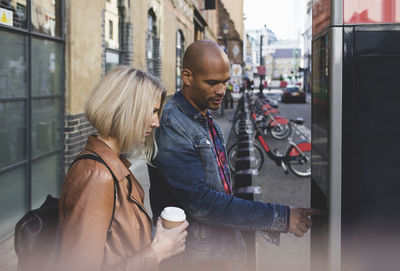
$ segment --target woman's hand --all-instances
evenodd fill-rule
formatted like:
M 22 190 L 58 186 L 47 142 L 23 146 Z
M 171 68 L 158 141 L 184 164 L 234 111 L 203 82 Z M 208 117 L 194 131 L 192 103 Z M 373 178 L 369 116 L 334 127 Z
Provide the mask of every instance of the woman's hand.
M 177 227 L 171 229 L 167 229 L 163 228 L 162 223 L 160 218 L 158 218 L 155 236 L 151 246 L 155 253 L 157 258 L 158 262 L 160 262 L 165 259 L 180 253 L 185 250 L 185 245 L 187 233 L 186 228 L 188 227 L 189 223 L 185 220 L 182 224 Z

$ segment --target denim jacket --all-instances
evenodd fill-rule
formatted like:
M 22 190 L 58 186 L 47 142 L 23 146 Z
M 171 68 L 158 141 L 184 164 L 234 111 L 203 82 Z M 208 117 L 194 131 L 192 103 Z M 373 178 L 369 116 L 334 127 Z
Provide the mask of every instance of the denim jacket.
M 215 260 L 245 262 L 246 248 L 240 230 L 254 230 L 285 231 L 288 222 L 289 208 L 281 205 L 243 200 L 225 193 L 219 172 L 215 149 L 209 132 L 206 118 L 201 114 L 185 99 L 181 93 L 177 92 L 165 105 L 159 127 L 156 132 L 156 139 L 158 147 L 158 153 L 154 162 L 155 168 L 149 166 L 150 186 L 150 200 L 154 219 L 159 216 L 165 206 L 178 206 L 185 210 L 189 224 L 186 248 L 183 258 L 189 262 L 204 261 L 211 261 Z M 214 121 L 219 137 L 223 140 L 222 132 Z

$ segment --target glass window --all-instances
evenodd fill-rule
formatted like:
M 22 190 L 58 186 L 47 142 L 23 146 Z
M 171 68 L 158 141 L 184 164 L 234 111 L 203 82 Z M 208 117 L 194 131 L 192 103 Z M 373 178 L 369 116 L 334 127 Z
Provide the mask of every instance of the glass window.
M 26 42 L 25 38 L 19 35 L 2 31 L 0 31 L 0 79 L 0 98 L 22 97 L 27 96 L 26 62 L 25 46 Z
M 178 91 L 180 90 L 182 85 L 181 76 L 182 65 L 184 48 L 184 38 L 182 33 L 179 29 L 177 32 L 176 43 L 176 91 Z
M 119 54 L 120 53 L 107 50 L 106 53 L 106 63 L 105 70 L 106 68 L 106 73 L 111 70 L 118 65 L 119 65 L 120 61 L 119 56 Z
M 155 17 L 154 13 L 150 10 L 148 14 L 148 18 L 147 37 L 147 42 L 146 46 L 147 56 L 148 59 L 153 59 L 154 53 L 154 37 L 156 34 Z
M 42 158 L 32 163 L 32 209 L 37 208 L 43 203 L 47 195 L 50 194 L 55 197 L 59 197 L 59 196 L 63 182 L 63 178 L 62 174 L 63 170 L 61 167 L 62 163 L 62 156 L 58 153 L 53 155 Z
M 59 37 L 61 32 L 61 23 L 60 16 L 61 0 L 31 0 L 31 13 L 32 27 L 35 32 L 46 34 L 54 37 L 55 36 Z
M 33 100 L 32 103 L 32 156 L 35 156 L 59 149 L 62 144 L 61 140 L 62 138 L 62 126 L 63 122 L 61 117 L 62 113 L 60 106 L 60 100 L 56 98 L 47 99 Z
M 46 40 L 36 39 L 32 39 L 32 96 L 45 95 L 62 94 L 61 83 L 61 73 L 62 49 L 61 45 L 55 42 Z
M 156 76 L 158 76 L 157 72 L 156 71 L 156 65 L 158 61 L 157 57 L 158 55 L 158 44 L 156 22 L 156 18 L 154 13 L 153 10 L 149 10 L 148 15 L 148 21 L 146 37 L 146 47 L 147 67 L 147 71 L 152 74 Z
M 0 175 L 0 205 L 2 210 L 0 213 L 0 238 L 5 237 L 14 227 L 17 221 L 22 217 L 26 210 L 25 209 L 25 167 L 21 167 L 7 172 Z
M 27 18 L 26 14 L 27 10 L 26 5 L 26 1 L 22 0 L 17 1 L 13 0 L 1 0 L 0 3 L 0 24 L 11 26 L 15 27 L 26 28 L 27 24 Z
M 109 39 L 111 39 L 112 41 L 113 37 L 113 21 L 111 20 L 109 20 Z
M 0 102 L 0 128 L 1 126 L 0 135 L 0 169 L 6 166 L 26 159 L 26 125 L 25 118 L 26 106 L 24 101 L 20 101 L 16 102 Z

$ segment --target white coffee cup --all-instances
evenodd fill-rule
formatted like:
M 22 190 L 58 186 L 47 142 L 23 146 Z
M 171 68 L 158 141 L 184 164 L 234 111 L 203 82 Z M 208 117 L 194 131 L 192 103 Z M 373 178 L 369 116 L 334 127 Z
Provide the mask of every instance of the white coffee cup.
M 176 207 L 165 207 L 161 214 L 162 223 L 164 228 L 166 229 L 170 229 L 178 226 L 183 223 L 186 219 L 186 216 L 184 210 L 180 208 Z

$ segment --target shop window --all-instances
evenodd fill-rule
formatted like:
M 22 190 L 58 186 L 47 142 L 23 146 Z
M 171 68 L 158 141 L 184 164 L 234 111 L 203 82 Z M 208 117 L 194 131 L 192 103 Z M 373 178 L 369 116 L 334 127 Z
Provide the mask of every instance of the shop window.
M 55 0 L 51 1 L 47 0 L 36 0 L 31 2 L 31 20 L 33 31 L 49 35 L 55 37 L 60 37 L 61 29 L 60 18 L 61 2 L 60 0 L 56 1 Z
M 25 28 L 27 28 L 27 17 L 26 15 L 27 5 L 26 1 L 21 0 L 17 1 L 13 0 L 1 0 L 0 3 L 0 25 L 4 25 L 12 27 Z
M 64 132 L 63 125 L 64 121 L 63 54 L 65 43 L 61 30 L 61 0 L 14 1 L 10 0 L 0 0 L 0 125 L 1 129 L 0 134 L 0 205 L 4 207 L 4 211 L 0 213 L 0 240 L 12 233 L 15 224 L 20 217 L 29 210 L 38 206 L 39 202 L 44 202 L 44 196 L 50 193 L 58 196 L 61 186 L 57 181 L 62 182 L 64 149 Z M 40 168 L 35 166 L 40 161 L 46 161 L 44 166 Z M 31 27 L 27 27 L 27 18 L 31 19 Z M 31 8 L 27 9 L 27 3 L 31 3 Z M 27 14 L 30 9 L 32 14 Z

